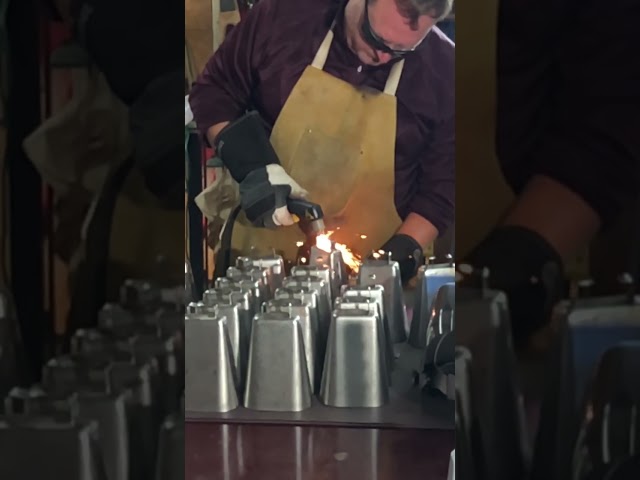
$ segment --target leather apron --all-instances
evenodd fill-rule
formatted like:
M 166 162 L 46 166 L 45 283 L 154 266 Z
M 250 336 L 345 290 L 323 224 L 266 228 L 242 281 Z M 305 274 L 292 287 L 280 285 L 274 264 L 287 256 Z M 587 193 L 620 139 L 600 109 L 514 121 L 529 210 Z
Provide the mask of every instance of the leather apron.
M 396 118 L 396 93 L 405 60 L 393 64 L 383 92 L 356 87 L 323 71 L 334 36 L 331 29 L 325 37 L 311 64 L 305 70 L 291 92 L 272 130 L 271 142 L 284 168 L 310 195 L 309 200 L 322 205 L 328 230 L 333 230 L 332 240 L 348 245 L 356 254 L 365 255 L 378 248 L 395 233 L 401 224 L 394 201 Z M 270 230 L 250 227 L 241 214 L 234 228 L 232 246 L 237 253 L 268 251 L 274 250 L 289 259 L 295 259 L 297 251 L 296 242 L 305 240 L 297 225 Z

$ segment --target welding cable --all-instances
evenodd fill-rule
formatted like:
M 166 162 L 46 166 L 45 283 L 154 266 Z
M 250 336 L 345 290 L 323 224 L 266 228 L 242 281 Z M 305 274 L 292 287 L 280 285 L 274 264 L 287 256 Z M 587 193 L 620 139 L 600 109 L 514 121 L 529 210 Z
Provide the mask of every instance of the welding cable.
M 215 260 L 214 275 L 214 280 L 224 277 L 229 266 L 231 266 L 231 245 L 234 226 L 237 218 L 242 208 L 241 205 L 237 205 L 231 212 L 223 228 L 220 239 L 220 248 Z

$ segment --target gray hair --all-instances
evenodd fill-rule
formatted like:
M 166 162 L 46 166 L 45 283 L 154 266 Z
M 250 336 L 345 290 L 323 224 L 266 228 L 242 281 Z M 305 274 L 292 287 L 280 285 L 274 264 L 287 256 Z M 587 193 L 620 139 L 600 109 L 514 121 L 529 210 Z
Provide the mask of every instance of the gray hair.
M 410 24 L 414 29 L 420 16 L 427 15 L 438 21 L 443 19 L 452 12 L 454 0 L 395 0 L 400 11 L 406 18 L 410 20 Z

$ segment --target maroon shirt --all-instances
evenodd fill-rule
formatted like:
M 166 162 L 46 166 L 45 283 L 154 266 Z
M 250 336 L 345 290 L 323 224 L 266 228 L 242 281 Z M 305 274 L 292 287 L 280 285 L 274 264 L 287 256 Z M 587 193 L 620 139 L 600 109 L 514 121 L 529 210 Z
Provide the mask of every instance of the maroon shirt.
M 499 11 L 498 68 L 497 152 L 506 178 L 518 193 L 533 175 L 540 174 L 556 179 L 579 195 L 598 212 L 606 224 L 612 222 L 619 211 L 634 202 L 640 191 L 639 175 L 640 167 L 640 2 L 636 0 L 613 0 L 605 3 L 595 0 L 501 0 Z
M 324 71 L 355 86 L 367 86 L 383 91 L 392 64 L 376 67 L 362 65 L 358 58 L 349 48 L 346 41 L 340 0 L 261 0 L 228 36 L 215 54 L 209 61 L 190 92 L 190 102 L 198 128 L 204 133 L 214 124 L 239 118 L 247 109 L 256 109 L 269 124 L 273 125 L 290 93 L 306 67 L 311 63 L 335 16 L 339 15 L 334 39 Z M 398 213 L 403 220 L 412 211 L 429 220 L 442 234 L 453 221 L 455 193 L 455 46 L 439 29 L 434 28 L 415 52 L 407 55 L 397 94 L 397 118 L 395 172 L 395 202 Z

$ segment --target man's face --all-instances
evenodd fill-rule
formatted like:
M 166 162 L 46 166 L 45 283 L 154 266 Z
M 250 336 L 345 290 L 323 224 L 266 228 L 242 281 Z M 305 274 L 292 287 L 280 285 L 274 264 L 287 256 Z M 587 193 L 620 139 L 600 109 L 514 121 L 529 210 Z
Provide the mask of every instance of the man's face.
M 409 52 L 416 48 L 423 40 L 435 23 L 435 19 L 428 15 L 423 15 L 419 17 L 414 25 L 399 11 L 395 0 L 350 0 L 357 3 L 353 6 L 360 11 L 360 15 L 356 16 L 358 23 L 358 35 L 355 41 L 355 50 L 362 62 L 371 65 L 380 65 Z

